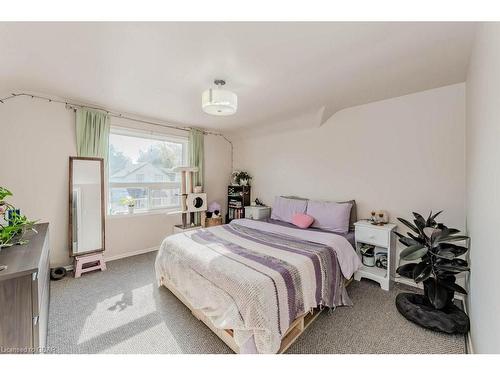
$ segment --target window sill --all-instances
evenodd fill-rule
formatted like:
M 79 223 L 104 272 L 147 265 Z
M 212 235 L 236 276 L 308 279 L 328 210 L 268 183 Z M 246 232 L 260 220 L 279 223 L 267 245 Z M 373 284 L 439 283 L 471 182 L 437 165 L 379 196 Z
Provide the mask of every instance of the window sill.
M 180 213 L 179 209 L 161 209 L 157 210 L 145 211 L 139 212 L 135 212 L 131 214 L 129 213 L 116 214 L 110 215 L 112 214 L 107 214 L 107 219 L 112 219 L 110 220 L 138 217 L 144 216 L 165 215 L 171 215 L 175 214 Z

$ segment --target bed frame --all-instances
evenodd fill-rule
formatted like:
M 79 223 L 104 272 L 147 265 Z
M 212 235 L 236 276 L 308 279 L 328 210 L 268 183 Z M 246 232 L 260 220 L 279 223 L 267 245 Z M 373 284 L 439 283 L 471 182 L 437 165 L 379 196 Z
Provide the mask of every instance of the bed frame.
M 232 350 L 236 353 L 240 353 L 240 349 L 234 339 L 233 330 L 229 329 L 220 329 L 214 326 L 210 320 L 201 310 L 193 308 L 192 306 L 179 290 L 177 290 L 168 279 L 162 276 L 160 282 L 160 283 L 172 292 L 182 303 L 187 306 L 195 317 L 206 325 Z M 321 313 L 323 309 L 315 308 L 312 312 L 303 314 L 294 320 L 283 336 L 278 354 L 284 353 L 312 323 Z M 348 280 L 344 280 L 344 285 L 347 287 L 352 280 L 352 278 Z

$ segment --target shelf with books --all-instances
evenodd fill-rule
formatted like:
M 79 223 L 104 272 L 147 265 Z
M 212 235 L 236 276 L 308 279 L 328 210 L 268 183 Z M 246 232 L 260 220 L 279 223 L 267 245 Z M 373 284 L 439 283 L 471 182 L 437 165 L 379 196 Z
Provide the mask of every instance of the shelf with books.
M 228 202 L 227 200 L 228 211 L 226 217 L 226 223 L 229 223 L 231 220 L 236 219 L 245 218 L 245 211 L 244 207 L 250 205 L 250 194 L 251 190 L 250 186 L 238 186 L 232 185 L 228 187 Z

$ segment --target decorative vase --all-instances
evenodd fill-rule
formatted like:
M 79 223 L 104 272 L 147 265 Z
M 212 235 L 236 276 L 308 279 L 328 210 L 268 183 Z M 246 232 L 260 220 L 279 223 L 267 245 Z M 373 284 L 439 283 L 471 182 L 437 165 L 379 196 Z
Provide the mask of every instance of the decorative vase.
M 133 214 L 134 212 L 134 206 L 128 206 L 128 212 L 129 214 Z

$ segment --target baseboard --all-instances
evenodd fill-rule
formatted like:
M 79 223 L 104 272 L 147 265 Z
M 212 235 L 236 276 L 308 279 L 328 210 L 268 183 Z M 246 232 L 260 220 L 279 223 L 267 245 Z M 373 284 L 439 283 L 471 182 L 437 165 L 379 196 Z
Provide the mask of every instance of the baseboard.
M 419 289 L 422 289 L 423 291 L 423 284 L 420 283 L 420 284 L 415 283 L 413 280 L 397 276 L 390 279 L 392 280 L 392 281 Z
M 471 334 L 470 329 L 466 336 L 466 346 L 467 354 L 475 354 L 475 353 L 472 342 Z M 461 300 L 464 311 L 467 315 L 469 315 L 468 308 L 468 300 L 467 296 L 459 295 L 458 295 L 454 298 Z
M 116 260 L 133 256 L 138 255 L 160 250 L 159 249 L 158 247 L 152 247 L 150 248 L 142 249 L 128 252 L 110 256 L 106 256 L 106 251 L 104 254 L 104 260 L 107 262 Z
M 110 256 L 106 256 L 106 252 L 103 253 L 105 254 L 104 259 L 107 263 L 108 262 L 133 256 L 139 255 L 155 251 L 157 251 L 160 249 L 157 247 L 152 247 L 150 248 L 136 250 L 123 253 Z M 73 265 L 68 265 L 64 267 L 68 272 L 73 270 Z

